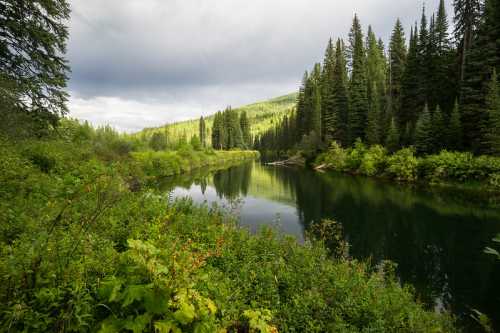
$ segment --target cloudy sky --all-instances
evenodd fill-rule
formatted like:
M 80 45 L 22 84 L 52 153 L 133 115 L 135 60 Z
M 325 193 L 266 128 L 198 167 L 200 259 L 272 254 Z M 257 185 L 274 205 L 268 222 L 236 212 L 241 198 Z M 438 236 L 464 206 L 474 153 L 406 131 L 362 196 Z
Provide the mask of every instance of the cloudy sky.
M 72 70 L 69 86 L 71 97 L 70 104 L 71 116 L 89 121 L 96 125 L 109 124 L 121 131 L 133 132 L 148 127 L 209 114 L 228 105 L 237 106 L 286 94 L 297 90 L 303 71 L 321 59 L 329 37 L 346 37 L 354 14 L 358 13 L 364 28 L 370 23 L 378 36 L 387 41 L 396 18 L 400 17 L 407 29 L 420 15 L 421 1 L 409 0 L 137 0 L 70 0 L 72 7 L 68 56 Z M 427 0 L 428 11 L 436 9 L 438 0 Z

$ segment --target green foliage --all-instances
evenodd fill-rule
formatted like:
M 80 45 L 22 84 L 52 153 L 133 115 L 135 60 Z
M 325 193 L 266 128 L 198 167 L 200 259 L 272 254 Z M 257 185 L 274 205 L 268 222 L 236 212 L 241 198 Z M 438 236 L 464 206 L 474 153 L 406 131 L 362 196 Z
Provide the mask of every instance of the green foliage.
M 395 120 L 393 117 L 391 120 L 389 129 L 387 135 L 386 142 L 385 142 L 387 149 L 391 152 L 395 152 L 400 146 L 400 133 Z
M 434 148 L 434 141 L 432 136 L 433 132 L 432 131 L 433 127 L 431 116 L 427 105 L 425 105 L 424 109 L 418 120 L 416 127 L 415 140 L 415 145 L 416 149 L 419 154 L 427 154 L 432 152 Z
M 357 15 L 355 15 L 349 36 L 350 46 L 349 44 L 351 67 L 350 91 L 349 100 L 350 104 L 348 120 L 349 124 L 349 140 L 352 144 L 359 138 L 363 140 L 365 132 L 368 110 L 367 78 L 366 77 L 366 61 L 365 50 L 361 25 Z
M 387 153 L 386 149 L 379 145 L 374 145 L 369 148 L 365 153 L 362 160 L 361 164 L 359 168 L 359 172 L 364 175 L 370 176 L 374 176 L 381 173 L 384 169 L 386 163 Z
M 164 134 L 162 133 L 154 133 L 151 138 L 149 144 L 149 145 L 154 151 L 158 151 L 165 150 L 167 147 L 167 140 Z
M 418 161 L 414 154 L 414 150 L 410 148 L 405 148 L 400 150 L 389 157 L 387 161 L 387 167 L 386 172 L 397 181 L 412 182 L 417 180 L 418 174 Z
M 407 52 L 404 31 L 401 21 L 398 18 L 393 29 L 389 46 L 390 76 L 389 94 L 395 115 L 398 121 L 398 125 L 400 126 L 404 124 L 405 117 L 401 114 L 402 112 L 401 104 L 402 100 L 402 88 L 404 75 L 406 68 L 406 64 Z
M 343 252 L 334 245 L 328 250 L 320 239 L 312 238 L 301 245 L 293 238 L 280 236 L 270 229 L 264 229 L 255 235 L 237 227 L 233 220 L 216 207 L 196 207 L 188 199 L 166 204 L 166 195 L 146 186 L 135 186 L 134 178 L 152 172 L 162 173 L 163 164 L 148 170 L 150 161 L 156 159 L 165 164 L 175 159 L 183 167 L 207 158 L 242 158 L 252 152 L 197 152 L 187 149 L 174 152 L 133 152 L 132 157 L 109 161 L 95 154 L 93 141 L 83 140 L 80 131 L 68 126 L 68 133 L 56 140 L 18 142 L 16 147 L 10 141 L 0 140 L 0 270 L 0 331 L 31 332 L 224 332 L 252 331 L 257 332 L 295 331 L 305 332 L 344 331 L 424 332 L 433 331 L 454 331 L 449 317 L 426 311 L 418 304 L 409 288 L 401 287 L 389 273 L 375 272 L 366 264 L 344 259 Z M 320 229 L 324 233 L 341 231 L 336 223 L 327 223 Z M 33 155 L 47 156 L 51 167 L 45 168 Z M 373 147 L 364 154 L 378 155 Z M 338 244 L 343 243 L 337 232 Z
M 387 154 L 387 150 L 381 146 L 377 145 L 367 148 L 359 141 L 352 148 L 344 149 L 334 141 L 328 151 L 319 155 L 313 165 L 337 171 L 380 177 L 388 177 L 399 181 L 412 182 L 420 180 L 430 184 L 457 183 L 479 182 L 487 189 L 494 191 L 500 190 L 500 158 L 491 156 L 475 156 L 468 152 L 454 152 L 443 150 L 438 154 L 416 157 L 414 148 L 406 148 L 398 151 L 393 154 Z
M 66 102 L 68 95 L 65 89 L 69 68 L 64 57 L 66 50 L 66 44 L 69 34 L 66 24 L 70 16 L 70 7 L 67 0 L 53 0 L 20 2 L 15 0 L 5 0 L 0 3 L 0 62 L 0 112 L 3 116 L 12 113 L 22 113 L 29 116 L 23 119 L 37 122 L 39 126 L 38 130 L 51 125 L 55 125 L 59 117 L 67 112 Z M 25 123 L 17 123 L 16 126 L 22 127 Z M 40 130 L 32 134 L 41 135 Z

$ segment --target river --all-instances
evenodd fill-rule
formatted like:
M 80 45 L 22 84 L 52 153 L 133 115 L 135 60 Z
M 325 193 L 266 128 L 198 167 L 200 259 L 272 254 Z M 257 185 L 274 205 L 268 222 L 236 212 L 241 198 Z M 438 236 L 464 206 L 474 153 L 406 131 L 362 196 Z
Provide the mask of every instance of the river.
M 300 243 L 304 241 L 304 233 L 315 222 L 325 218 L 334 219 L 342 224 L 345 239 L 350 243 L 349 255 L 355 259 L 368 260 L 375 264 L 383 260 L 391 260 L 397 264 L 397 275 L 401 283 L 414 285 L 417 298 L 429 308 L 452 311 L 468 331 L 475 331 L 470 310 L 476 309 L 488 314 L 495 322 L 497 328 L 500 318 L 500 263 L 490 256 L 483 253 L 484 248 L 492 245 L 491 239 L 500 231 L 500 200 L 482 192 L 471 190 L 459 190 L 448 188 L 426 188 L 390 183 L 372 179 L 332 173 L 320 173 L 300 168 L 266 166 L 258 162 L 251 162 L 224 170 L 214 172 L 204 171 L 166 179 L 163 186 L 170 191 L 172 198 L 189 197 L 196 203 L 217 204 L 237 215 L 241 225 L 255 232 L 263 225 L 273 225 L 284 233 L 296 236 Z

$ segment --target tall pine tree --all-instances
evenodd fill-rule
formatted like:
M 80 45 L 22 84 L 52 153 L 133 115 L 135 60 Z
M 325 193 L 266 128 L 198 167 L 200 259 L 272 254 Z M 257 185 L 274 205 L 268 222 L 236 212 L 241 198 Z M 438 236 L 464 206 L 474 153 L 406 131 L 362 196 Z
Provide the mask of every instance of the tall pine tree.
M 357 138 L 364 139 L 364 134 L 366 125 L 368 109 L 367 83 L 366 74 L 366 58 L 365 49 L 363 43 L 363 35 L 360 23 L 357 15 L 355 15 L 350 34 L 351 69 L 350 90 L 350 106 L 348 119 L 349 125 L 349 141 L 351 145 Z
M 433 131 L 433 127 L 432 122 L 431 115 L 429 111 L 428 105 L 425 105 L 422 113 L 421 113 L 417 122 L 415 133 L 415 146 L 419 154 L 427 154 L 432 152 L 434 146 L 434 142 L 432 137 Z
M 331 39 L 330 39 L 326 48 L 321 84 L 321 113 L 322 111 L 321 120 L 321 136 L 323 141 L 328 145 L 333 140 L 335 129 L 335 120 L 334 97 L 334 90 L 335 78 L 334 74 L 335 68 L 335 50 Z
M 390 82 L 389 91 L 393 113 L 395 114 L 400 128 L 404 123 L 404 116 L 402 113 L 401 104 L 403 76 L 405 71 L 407 53 L 404 32 L 402 25 L 399 19 L 397 19 L 396 23 L 391 36 L 390 45 Z
M 484 151 L 491 154 L 500 155 L 500 97 L 496 69 L 493 69 L 490 81 L 487 87 L 486 104 L 486 109 L 488 113 L 487 120 L 483 126 L 484 136 Z
M 348 125 L 349 103 L 347 85 L 347 72 L 344 45 L 341 39 L 338 39 L 336 44 L 334 76 L 333 89 L 333 107 L 335 114 L 335 121 L 333 139 L 343 146 L 347 146 L 349 144 L 348 139 Z
M 240 115 L 240 126 L 242 134 L 243 144 L 244 147 L 248 148 L 252 146 L 252 141 L 250 125 L 247 115 L 246 111 L 242 111 Z

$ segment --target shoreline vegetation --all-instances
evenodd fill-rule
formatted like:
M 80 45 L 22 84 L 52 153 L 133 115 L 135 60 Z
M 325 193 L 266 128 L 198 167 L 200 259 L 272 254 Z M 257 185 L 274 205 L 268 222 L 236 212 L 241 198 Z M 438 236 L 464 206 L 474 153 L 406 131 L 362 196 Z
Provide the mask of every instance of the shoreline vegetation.
M 377 145 L 368 147 L 359 141 L 351 148 L 345 149 L 335 143 L 325 152 L 317 156 L 312 165 L 316 170 L 331 170 L 351 174 L 379 178 L 389 179 L 397 182 L 410 183 L 422 183 L 428 185 L 433 185 L 462 187 L 468 184 L 476 184 L 485 190 L 493 192 L 500 192 L 500 158 L 492 156 L 475 156 L 471 153 L 465 152 L 455 152 L 443 150 L 439 154 L 423 156 L 417 156 L 413 148 L 405 148 L 390 154 L 384 147 Z
M 168 195 L 152 186 L 153 178 L 194 169 L 189 166 L 221 165 L 256 157 L 255 152 L 196 152 L 186 146 L 175 151 L 137 152 L 125 138 L 106 128 L 96 130 L 76 122 L 62 121 L 57 135 L 43 139 L 1 139 L 0 188 L 0 328 L 7 331 L 106 332 L 132 331 L 137 332 L 314 332 L 333 331 L 350 332 L 373 331 L 396 332 L 454 332 L 454 320 L 447 313 L 437 314 L 418 303 L 410 286 L 401 286 L 396 280 L 392 263 L 376 267 L 346 257 L 347 245 L 341 239 L 341 226 L 333 221 L 323 221 L 312 229 L 304 245 L 267 227 L 254 234 L 237 226 L 235 219 L 217 207 L 196 206 L 189 200 L 169 202 Z M 152 172 L 163 165 L 168 172 Z

